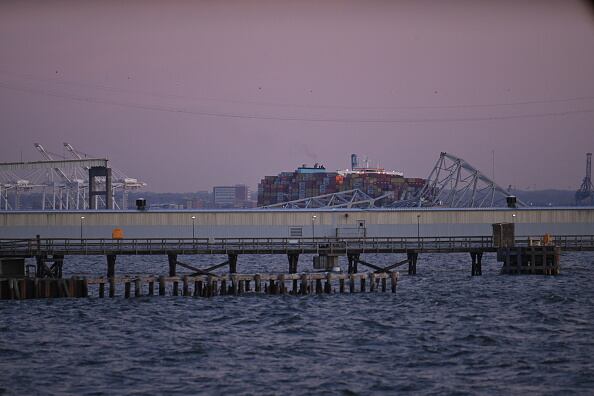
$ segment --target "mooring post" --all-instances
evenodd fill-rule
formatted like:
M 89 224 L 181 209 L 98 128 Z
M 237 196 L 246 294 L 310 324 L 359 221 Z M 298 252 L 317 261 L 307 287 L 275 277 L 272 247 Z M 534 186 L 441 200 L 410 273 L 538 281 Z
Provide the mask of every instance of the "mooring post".
M 477 275 L 476 266 L 476 252 L 471 251 L 470 253 L 471 259 L 471 276 L 475 276 Z
M 482 260 L 483 252 L 477 252 L 477 258 L 476 269 L 477 275 L 482 275 Z
M 108 255 L 106 256 L 107 260 L 107 278 L 111 278 L 115 276 L 115 273 L 116 255 Z
M 228 255 L 229 269 L 229 273 L 233 274 L 237 273 L 237 259 L 238 255 L 233 253 L 231 253 L 229 254 Z
M 177 254 L 172 253 L 168 253 L 169 274 L 170 277 L 174 277 L 176 276 L 177 258 Z

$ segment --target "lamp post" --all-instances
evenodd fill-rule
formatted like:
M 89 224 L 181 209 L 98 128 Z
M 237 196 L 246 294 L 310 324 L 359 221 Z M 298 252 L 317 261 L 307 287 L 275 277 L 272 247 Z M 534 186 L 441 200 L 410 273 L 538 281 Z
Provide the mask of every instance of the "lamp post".
M 80 216 L 80 238 L 82 243 L 83 235 L 83 221 L 85 218 L 85 216 Z
M 192 222 L 192 239 L 195 239 L 195 222 L 196 216 L 192 215 L 194 216 L 191 216 Z
M 316 241 L 315 240 L 315 221 L 317 217 L 316 215 L 312 215 L 312 242 Z

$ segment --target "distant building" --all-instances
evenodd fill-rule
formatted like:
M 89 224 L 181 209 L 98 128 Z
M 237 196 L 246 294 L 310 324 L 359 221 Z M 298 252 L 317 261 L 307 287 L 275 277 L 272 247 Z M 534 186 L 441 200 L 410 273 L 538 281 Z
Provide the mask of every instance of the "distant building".
M 216 208 L 240 208 L 249 207 L 249 187 L 245 185 L 237 185 L 233 186 L 215 186 L 213 189 L 213 203 Z
M 405 178 L 402 172 L 394 171 L 389 171 L 379 167 L 369 167 L 367 160 L 364 166 L 360 166 L 357 156 L 354 153 L 351 157 L 351 169 L 328 172 L 323 165 L 316 164 L 312 167 L 308 167 L 304 164 L 293 172 L 283 172 L 275 176 L 265 176 L 258 185 L 258 206 L 263 206 L 339 192 L 358 189 L 374 198 L 389 192 L 393 193 L 393 200 L 408 199 L 423 187 L 425 180 L 420 178 Z

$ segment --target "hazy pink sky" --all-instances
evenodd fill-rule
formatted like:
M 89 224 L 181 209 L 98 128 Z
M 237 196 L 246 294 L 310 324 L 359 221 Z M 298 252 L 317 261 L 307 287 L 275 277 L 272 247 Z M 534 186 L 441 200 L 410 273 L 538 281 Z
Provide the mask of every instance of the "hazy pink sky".
M 384 167 L 404 171 L 407 176 L 426 177 L 442 150 L 460 156 L 490 175 L 492 149 L 496 154 L 496 182 L 521 188 L 577 188 L 584 175 L 586 151 L 594 151 L 594 18 L 579 1 L 244 1 L 144 1 L 0 2 L 0 161 L 11 161 L 40 159 L 32 143 L 41 142 L 48 150 L 61 153 L 64 140 L 87 153 L 109 157 L 114 166 L 149 183 L 149 191 L 196 191 L 222 184 L 246 183 L 254 188 L 262 176 L 295 169 L 301 163 L 322 162 L 329 169 L 348 168 L 350 153 L 357 153 Z

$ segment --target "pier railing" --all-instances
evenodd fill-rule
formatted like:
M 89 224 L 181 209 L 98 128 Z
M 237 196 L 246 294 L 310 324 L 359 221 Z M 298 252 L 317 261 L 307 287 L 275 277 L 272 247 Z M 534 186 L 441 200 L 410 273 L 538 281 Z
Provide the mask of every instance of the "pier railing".
M 490 236 L 463 236 L 461 237 L 378 237 L 354 238 L 180 238 L 144 238 L 122 239 L 100 238 L 44 238 L 22 239 L 0 239 L 0 257 L 29 257 L 41 254 L 84 255 L 160 255 L 169 253 L 182 254 L 273 254 L 296 253 L 325 254 L 372 253 L 400 253 L 409 251 L 426 252 L 467 252 L 477 250 L 486 252 L 498 250 Z M 564 251 L 594 250 L 594 235 L 564 235 L 555 237 L 554 243 Z M 535 242 L 532 237 L 517 237 L 515 246 L 528 246 Z

